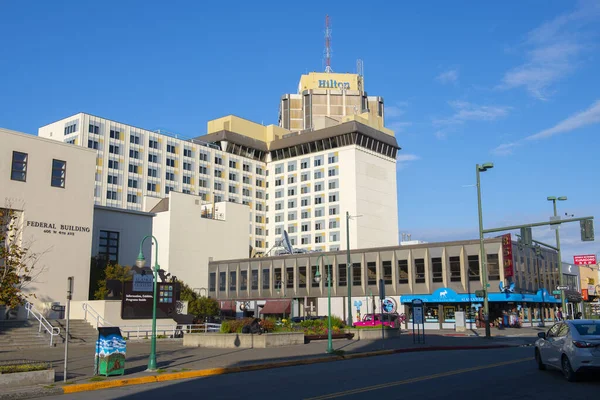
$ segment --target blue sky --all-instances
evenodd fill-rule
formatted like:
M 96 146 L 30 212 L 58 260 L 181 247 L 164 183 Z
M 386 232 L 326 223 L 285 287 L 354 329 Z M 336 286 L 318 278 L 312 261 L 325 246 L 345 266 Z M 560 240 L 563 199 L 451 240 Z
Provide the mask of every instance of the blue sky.
M 477 218 L 474 164 L 492 161 L 496 167 L 482 175 L 484 222 L 486 227 L 546 220 L 552 211 L 546 196 L 568 196 L 570 200 L 559 204 L 559 213 L 600 217 L 598 152 L 600 123 L 600 3 L 592 1 L 574 2 L 557 1 L 449 2 L 383 2 L 381 8 L 359 1 L 329 2 L 305 1 L 298 9 L 281 2 L 104 1 L 100 2 L 62 1 L 0 1 L 0 126 L 36 134 L 37 127 L 80 111 L 87 112 L 150 129 L 166 129 L 189 137 L 205 133 L 207 121 L 231 113 L 265 124 L 276 123 L 280 95 L 296 91 L 300 73 L 323 70 L 324 18 L 329 13 L 332 24 L 332 66 L 335 72 L 354 72 L 357 58 L 364 60 L 365 84 L 369 95 L 384 96 L 387 109 L 386 125 L 393 129 L 402 148 L 398 170 L 399 231 L 411 233 L 413 238 L 429 241 L 477 237 Z M 600 252 L 599 242 L 580 243 L 578 223 L 562 227 L 565 256 Z M 543 227 L 533 234 L 539 239 L 553 243 L 553 231 Z

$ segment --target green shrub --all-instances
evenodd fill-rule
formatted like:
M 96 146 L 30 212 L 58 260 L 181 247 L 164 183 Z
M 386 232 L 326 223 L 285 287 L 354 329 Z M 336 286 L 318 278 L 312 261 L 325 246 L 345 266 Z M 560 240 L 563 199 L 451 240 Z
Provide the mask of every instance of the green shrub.
M 46 363 L 39 363 L 34 362 L 30 363 L 11 365 L 4 365 L 0 366 L 0 374 L 7 374 L 12 373 L 27 372 L 45 370 L 51 367 Z

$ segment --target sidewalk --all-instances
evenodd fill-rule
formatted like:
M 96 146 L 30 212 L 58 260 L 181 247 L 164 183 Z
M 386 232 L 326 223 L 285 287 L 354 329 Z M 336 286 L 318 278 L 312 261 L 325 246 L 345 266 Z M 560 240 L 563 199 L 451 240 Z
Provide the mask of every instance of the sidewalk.
M 230 367 L 242 367 L 260 364 L 289 361 L 298 361 L 325 357 L 326 353 L 327 341 L 315 341 L 305 345 L 260 349 L 219 349 L 182 347 L 182 340 L 170 340 L 166 339 L 157 341 L 157 363 L 160 373 Z M 467 331 L 463 337 L 442 336 L 440 331 L 426 332 L 425 344 L 413 344 L 413 336 L 405 333 L 400 337 L 374 341 L 334 340 L 333 349 L 343 351 L 345 355 L 385 350 L 412 351 L 446 350 L 495 346 L 520 346 L 532 343 L 538 332 L 526 332 L 529 336 L 511 338 L 498 336 L 488 339 L 476 336 L 472 331 Z M 93 377 L 94 345 L 70 345 L 69 350 L 69 383 L 89 383 Z M 61 386 L 63 381 L 64 346 L 45 349 L 27 349 L 16 351 L 0 352 L 0 361 L 22 359 L 51 362 L 56 371 L 56 386 Z M 150 344 L 149 340 L 127 342 L 127 350 L 125 379 L 152 375 L 146 371 Z M 106 380 L 123 379 L 118 376 L 106 378 Z

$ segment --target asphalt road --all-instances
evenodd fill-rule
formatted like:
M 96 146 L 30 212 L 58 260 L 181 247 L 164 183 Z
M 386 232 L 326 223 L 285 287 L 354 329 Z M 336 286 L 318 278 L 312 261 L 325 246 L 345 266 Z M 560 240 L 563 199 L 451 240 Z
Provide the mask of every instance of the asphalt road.
M 559 371 L 538 371 L 532 356 L 533 347 L 491 350 L 408 353 L 336 362 L 226 375 L 189 380 L 127 387 L 53 397 L 49 398 L 57 400 L 74 399 L 98 400 L 107 399 L 143 400 L 172 398 L 183 395 L 216 399 L 332 399 L 336 398 L 353 399 L 375 398 L 398 399 L 414 398 L 421 400 L 444 398 L 528 399 L 558 398 L 579 400 L 600 391 L 600 378 L 589 378 L 577 383 L 567 383 Z

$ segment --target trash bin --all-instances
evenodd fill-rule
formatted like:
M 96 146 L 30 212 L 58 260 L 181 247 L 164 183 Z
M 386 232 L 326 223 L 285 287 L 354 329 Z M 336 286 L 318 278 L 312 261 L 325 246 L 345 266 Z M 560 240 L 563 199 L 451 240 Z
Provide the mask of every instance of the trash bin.
M 120 329 L 117 327 L 98 327 L 99 336 L 96 343 L 95 366 L 94 371 L 96 375 L 102 375 L 106 376 L 117 375 L 124 375 L 125 369 L 126 347 L 126 342 L 122 336 Z

